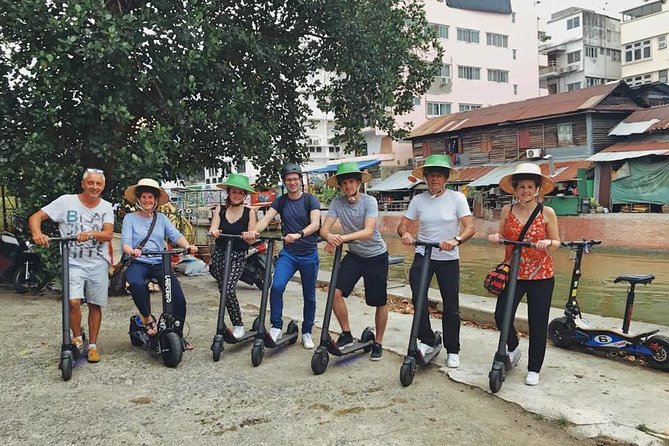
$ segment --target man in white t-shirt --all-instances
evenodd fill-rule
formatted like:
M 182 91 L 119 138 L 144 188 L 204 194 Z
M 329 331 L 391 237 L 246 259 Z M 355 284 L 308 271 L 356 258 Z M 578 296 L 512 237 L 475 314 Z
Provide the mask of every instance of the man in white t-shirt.
M 446 155 L 430 155 L 423 166 L 414 169 L 413 175 L 426 181 L 428 190 L 412 199 L 405 215 L 396 230 L 404 245 L 413 245 L 416 239 L 423 242 L 439 243 L 439 249 L 432 249 L 428 282 L 436 275 L 443 303 L 443 343 L 448 352 L 447 367 L 458 368 L 460 363 L 459 352 L 460 348 L 459 335 L 460 329 L 459 306 L 459 245 L 475 235 L 475 226 L 466 198 L 462 193 L 446 189 L 445 185 L 448 179 L 456 179 L 459 173 L 452 166 L 450 157 Z M 420 320 L 418 338 L 419 342 L 418 347 L 424 356 L 432 352 L 435 345 L 435 334 L 430 327 L 428 306 L 424 305 Z M 424 246 L 417 246 L 415 255 L 410 271 L 410 283 L 413 301 L 417 298 L 422 261 L 425 251 Z M 418 220 L 418 230 L 415 239 L 410 230 Z
M 87 355 L 88 362 L 99 363 L 100 357 L 96 344 L 102 318 L 102 306 L 106 305 L 108 298 L 109 277 L 108 272 L 111 261 L 109 244 L 113 236 L 113 212 L 111 203 L 100 198 L 105 186 L 105 179 L 103 171 L 96 169 L 86 169 L 81 180 L 82 193 L 61 196 L 32 215 L 29 220 L 29 225 L 35 244 L 48 247 L 49 239 L 41 230 L 41 222 L 50 219 L 58 223 L 61 237 L 77 237 L 77 242 L 70 248 L 69 267 L 70 323 L 73 337 L 72 342 L 79 349 L 79 353 L 83 354 L 84 345 L 81 324 L 81 301 L 85 298 L 89 309 L 88 320 L 90 342 Z

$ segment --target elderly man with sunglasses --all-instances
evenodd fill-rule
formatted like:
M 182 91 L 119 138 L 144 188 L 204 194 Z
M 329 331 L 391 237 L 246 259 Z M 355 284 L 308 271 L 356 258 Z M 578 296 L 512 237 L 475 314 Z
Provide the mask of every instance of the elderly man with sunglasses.
M 49 219 L 57 222 L 62 237 L 77 237 L 76 247 L 70 250 L 69 264 L 70 268 L 70 318 L 73 342 L 83 356 L 84 348 L 81 324 L 81 302 L 85 297 L 88 308 L 88 321 L 90 341 L 87 356 L 89 362 L 95 363 L 101 360 L 96 344 L 102 318 L 102 308 L 108 301 L 108 270 L 111 262 L 109 246 L 113 236 L 113 212 L 111 203 L 102 199 L 101 194 L 105 186 L 105 177 L 103 171 L 98 169 L 86 169 L 81 180 L 82 193 L 76 194 L 67 194 L 61 196 L 32 215 L 29 220 L 29 225 L 35 244 L 48 247 L 49 239 L 41 230 L 41 222 Z

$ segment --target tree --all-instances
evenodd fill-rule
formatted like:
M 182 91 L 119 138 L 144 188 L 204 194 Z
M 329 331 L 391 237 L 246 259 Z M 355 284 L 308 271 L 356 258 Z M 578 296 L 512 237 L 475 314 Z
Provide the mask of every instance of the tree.
M 0 0 L 0 72 L 2 131 L 0 138 L 1 180 L 30 205 L 39 205 L 60 194 L 75 189 L 85 166 L 104 169 L 114 199 L 120 199 L 123 188 L 141 178 L 172 179 L 208 168 L 224 167 L 226 157 L 236 163 L 249 159 L 260 169 L 263 181 L 276 181 L 279 166 L 286 161 L 304 162 L 309 155 L 299 143 L 304 137 L 304 123 L 309 112 L 306 99 L 311 94 L 323 109 L 335 113 L 339 142 L 357 150 L 363 142 L 358 130 L 370 124 L 386 131 L 392 136 L 401 137 L 406 130 L 397 127 L 392 116 L 411 110 L 413 97 L 427 91 L 442 55 L 434 34 L 428 27 L 420 0 L 328 0 L 202 1 L 82 0 L 75 2 L 16 1 Z M 332 82 L 323 85 L 310 75 L 321 70 L 332 74 Z

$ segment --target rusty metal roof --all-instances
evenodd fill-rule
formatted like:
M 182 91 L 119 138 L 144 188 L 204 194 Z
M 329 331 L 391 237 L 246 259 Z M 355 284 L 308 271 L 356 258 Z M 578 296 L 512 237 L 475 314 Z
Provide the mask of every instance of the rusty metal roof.
M 611 132 L 612 134 L 623 135 L 627 135 L 635 133 L 649 133 L 659 131 L 669 130 L 669 105 L 663 105 L 636 111 L 624 119 L 620 125 L 616 126 Z
M 652 155 L 669 156 L 669 141 L 659 141 L 650 140 L 646 141 L 641 141 L 623 142 L 617 143 L 602 150 L 596 154 L 587 159 L 595 162 L 607 162 L 625 159 L 636 158 Z
M 564 93 L 549 95 L 511 103 L 502 104 L 446 115 L 431 119 L 414 129 L 408 138 L 414 138 L 434 134 L 454 131 L 468 128 L 528 120 L 570 113 L 592 109 L 619 87 L 629 90 L 629 95 L 640 105 L 641 104 L 624 82 L 619 81 Z M 606 109 L 616 111 L 634 111 L 628 106 L 619 106 L 612 104 Z
M 550 175 L 550 167 L 549 163 L 544 163 L 540 165 L 543 174 L 551 178 L 555 182 L 573 181 L 577 179 L 577 173 L 578 169 L 587 169 L 591 167 L 593 163 L 591 161 L 583 160 L 574 160 L 570 161 L 555 161 L 554 166 L 555 170 L 554 175 Z
M 458 179 L 453 182 L 460 183 L 464 183 L 472 181 L 477 179 L 495 169 L 495 166 L 467 166 L 462 168 L 458 167 L 457 168 L 459 175 Z

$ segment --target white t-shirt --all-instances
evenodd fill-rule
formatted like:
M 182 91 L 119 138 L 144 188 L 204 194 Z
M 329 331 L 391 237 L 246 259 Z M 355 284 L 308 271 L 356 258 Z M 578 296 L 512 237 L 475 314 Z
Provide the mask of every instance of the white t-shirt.
M 409 204 L 405 217 L 411 220 L 419 220 L 419 228 L 416 240 L 427 242 L 439 242 L 451 239 L 458 235 L 461 218 L 472 215 L 464 194 L 447 189 L 440 197 L 431 198 L 428 191 L 414 197 Z M 432 248 L 431 259 L 436 260 L 459 260 L 459 250 L 457 246 L 453 251 L 442 251 Z M 416 252 L 424 255 L 424 246 L 416 246 Z
M 113 224 L 114 217 L 111 203 L 102 200 L 93 208 L 89 208 L 83 205 L 75 193 L 61 196 L 42 209 L 51 219 L 59 224 L 59 229 L 62 237 L 71 237 L 85 231 L 101 231 L 105 223 Z M 70 266 L 82 267 L 86 266 L 90 267 L 98 264 L 108 267 L 111 262 L 109 251 L 109 243 L 100 243 L 94 239 L 84 242 L 74 242 L 70 249 Z

